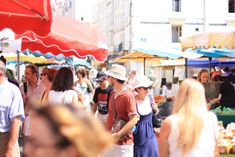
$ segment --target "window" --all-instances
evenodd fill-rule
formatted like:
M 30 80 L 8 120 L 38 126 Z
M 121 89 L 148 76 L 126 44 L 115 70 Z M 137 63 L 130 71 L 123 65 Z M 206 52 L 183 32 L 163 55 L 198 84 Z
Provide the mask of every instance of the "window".
M 172 11 L 175 12 L 181 12 L 181 0 L 172 0 Z
M 229 1 L 228 5 L 228 9 L 229 13 L 235 13 L 235 0 L 227 0 Z
M 172 26 L 172 42 L 180 42 L 179 38 L 181 37 L 182 33 L 181 34 L 182 27 L 180 26 Z

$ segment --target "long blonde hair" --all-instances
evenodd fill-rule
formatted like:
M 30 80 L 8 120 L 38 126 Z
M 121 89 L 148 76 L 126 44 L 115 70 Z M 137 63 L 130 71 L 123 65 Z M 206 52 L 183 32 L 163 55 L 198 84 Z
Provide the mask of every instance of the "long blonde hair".
M 207 112 L 208 111 L 207 106 L 205 95 L 205 91 L 203 85 L 199 82 L 197 80 L 191 79 L 185 79 L 181 84 L 175 100 L 173 111 L 173 113 L 177 115 L 179 118 L 179 136 L 177 142 L 177 148 L 181 150 L 183 154 L 187 154 L 199 141 L 199 140 L 204 123 L 203 122 L 203 117 Z

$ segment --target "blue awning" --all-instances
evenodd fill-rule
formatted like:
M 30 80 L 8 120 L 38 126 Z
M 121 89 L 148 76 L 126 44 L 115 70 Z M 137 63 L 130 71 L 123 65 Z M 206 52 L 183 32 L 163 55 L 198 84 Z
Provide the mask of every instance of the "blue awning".
M 209 60 L 188 60 L 188 67 L 203 68 L 209 68 L 209 64 L 210 64 Z M 212 60 L 211 61 L 211 66 L 215 66 L 224 67 L 228 66 L 226 67 L 231 67 L 235 66 L 235 60 L 228 60 L 222 61 L 214 59 Z
M 203 49 L 201 48 L 194 51 L 198 54 L 200 54 L 204 56 L 215 58 L 227 57 L 231 58 L 235 58 L 235 51 L 234 49 L 232 50 L 224 48 L 222 49 L 215 48 Z
M 57 55 L 53 55 L 53 54 L 49 52 L 47 53 L 42 53 L 39 51 L 31 51 L 28 49 L 22 52 L 26 55 L 27 55 L 31 54 L 35 56 L 36 57 L 41 57 L 42 56 L 47 59 L 55 58 L 57 61 L 62 61 L 66 59 L 66 57 L 62 54 Z

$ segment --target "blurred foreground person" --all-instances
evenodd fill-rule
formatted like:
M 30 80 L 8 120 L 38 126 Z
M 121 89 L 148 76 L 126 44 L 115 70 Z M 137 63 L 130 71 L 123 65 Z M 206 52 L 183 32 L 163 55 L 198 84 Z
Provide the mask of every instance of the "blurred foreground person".
M 24 155 L 27 157 L 98 157 L 101 152 L 113 142 L 113 137 L 105 131 L 101 124 L 96 122 L 85 112 L 73 112 L 68 106 L 64 105 L 47 105 L 33 111 L 31 119 L 32 123 L 32 133 L 30 137 L 25 141 L 24 150 Z
M 204 88 L 201 83 L 195 80 L 191 79 L 186 79 L 181 83 L 180 88 L 176 97 L 173 110 L 173 114 L 166 119 L 163 123 L 160 131 L 159 144 L 159 153 L 160 157 L 214 157 L 219 155 L 217 148 L 218 126 L 217 119 L 215 115 L 207 109 L 207 105 L 206 101 Z
M 19 88 L 13 84 L 8 81 L 6 75 L 6 70 L 7 70 L 4 64 L 0 61 L 0 157 L 20 157 L 20 152 L 18 143 L 18 139 L 20 126 L 24 117 L 24 110 L 23 101 Z

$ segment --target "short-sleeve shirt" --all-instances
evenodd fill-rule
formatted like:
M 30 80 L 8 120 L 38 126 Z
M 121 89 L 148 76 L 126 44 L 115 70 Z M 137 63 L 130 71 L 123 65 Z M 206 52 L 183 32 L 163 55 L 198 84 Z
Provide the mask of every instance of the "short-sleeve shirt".
M 11 127 L 11 123 L 14 118 L 20 116 L 23 121 L 24 117 L 24 108 L 22 96 L 20 91 L 18 87 L 11 83 L 6 79 L 1 85 L 0 83 L 0 94 L 1 98 L 0 103 L 0 132 L 9 132 L 9 131 Z
M 101 89 L 101 87 L 96 88 L 93 99 L 94 103 L 96 103 L 98 107 L 98 112 L 102 114 L 107 114 L 108 112 L 108 106 L 109 96 L 112 90 L 112 88 L 113 87 L 109 86 L 105 89 Z
M 114 98 L 115 91 L 110 94 L 109 105 L 109 112 L 107 120 L 106 127 L 109 130 L 111 130 L 115 120 L 114 113 L 114 102 L 116 108 L 117 118 L 119 119 L 121 118 L 127 121 L 131 120 L 129 118 L 130 115 L 137 115 L 136 104 L 136 102 L 134 96 L 130 90 L 125 89 L 116 96 L 116 98 Z M 133 136 L 131 131 L 130 133 L 129 131 L 128 136 L 125 140 L 121 141 L 117 141 L 119 142 L 116 144 L 123 145 L 133 144 Z

